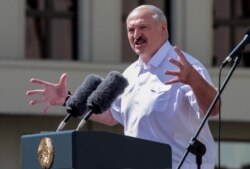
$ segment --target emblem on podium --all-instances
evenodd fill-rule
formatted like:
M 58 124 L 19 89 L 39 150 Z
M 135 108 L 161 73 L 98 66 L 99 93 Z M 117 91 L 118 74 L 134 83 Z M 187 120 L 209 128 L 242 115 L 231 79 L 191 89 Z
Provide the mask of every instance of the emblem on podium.
M 38 147 L 38 159 L 42 168 L 43 169 L 50 169 L 53 163 L 54 157 L 54 150 L 53 146 L 52 141 L 50 138 L 46 137 L 44 138 L 42 138 Z

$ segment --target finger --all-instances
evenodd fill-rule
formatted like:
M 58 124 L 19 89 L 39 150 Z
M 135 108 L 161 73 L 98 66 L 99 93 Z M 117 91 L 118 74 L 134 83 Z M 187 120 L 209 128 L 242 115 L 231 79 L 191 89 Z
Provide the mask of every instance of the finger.
M 167 70 L 164 72 L 166 75 L 178 76 L 179 75 L 179 71 L 175 71 Z
M 51 84 L 51 83 L 38 79 L 36 79 L 32 78 L 30 81 L 31 83 L 43 86 L 47 86 Z
M 66 84 L 67 82 L 67 74 L 65 73 L 63 73 L 60 78 L 60 85 L 61 83 Z
M 41 103 L 45 101 L 43 98 L 38 99 L 32 100 L 30 102 L 30 105 L 35 105 Z
M 180 60 L 185 61 L 186 61 L 186 59 L 184 55 L 180 49 L 176 46 L 174 46 L 174 49 L 180 59 Z
M 174 46 L 174 49 L 178 56 L 180 56 L 184 57 L 184 56 L 180 49 L 176 46 Z
M 173 64 L 178 67 L 181 67 L 182 65 L 180 62 L 172 58 L 169 58 L 169 62 Z
M 171 80 L 169 80 L 164 82 L 165 85 L 170 85 L 171 84 L 178 83 L 180 81 L 176 78 L 175 78 Z
M 38 94 L 43 95 L 44 91 L 45 90 L 40 89 L 38 90 L 30 90 L 26 92 L 26 94 L 27 96 L 38 95 Z
M 50 105 L 47 105 L 44 110 L 44 113 L 47 113 L 49 108 L 50 108 Z

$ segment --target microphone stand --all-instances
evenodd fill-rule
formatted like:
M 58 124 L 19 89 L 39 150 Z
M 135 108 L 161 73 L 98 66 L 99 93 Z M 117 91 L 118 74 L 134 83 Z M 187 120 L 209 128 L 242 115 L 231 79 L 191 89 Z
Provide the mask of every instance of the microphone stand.
M 241 59 L 241 54 L 235 58 L 234 63 L 221 88 L 214 99 L 207 112 L 206 115 L 203 120 L 195 135 L 191 140 L 187 148 L 185 153 L 182 158 L 177 168 L 178 169 L 180 169 L 187 156 L 190 151 L 192 153 L 197 156 L 196 157 L 197 168 L 200 169 L 202 162 L 202 157 L 205 153 L 206 152 L 206 148 L 204 144 L 197 140 L 197 138 L 208 119 L 212 111 L 212 110 L 219 99 L 223 91 L 231 77 L 234 71 L 238 65 Z M 224 64 L 223 66 L 225 66 Z

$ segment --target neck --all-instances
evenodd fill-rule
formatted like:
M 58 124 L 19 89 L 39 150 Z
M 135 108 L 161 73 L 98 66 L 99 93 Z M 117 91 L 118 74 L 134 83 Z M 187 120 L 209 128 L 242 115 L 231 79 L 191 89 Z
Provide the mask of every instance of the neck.
M 164 43 L 168 41 L 168 39 L 166 39 L 166 40 L 161 43 L 161 45 L 156 49 L 158 50 L 156 50 L 151 54 L 141 54 L 140 57 L 142 61 L 146 64 L 150 61 L 155 54 L 164 44 Z
M 142 54 L 141 56 L 140 54 L 140 59 L 146 64 L 150 61 L 153 56 L 153 55 Z

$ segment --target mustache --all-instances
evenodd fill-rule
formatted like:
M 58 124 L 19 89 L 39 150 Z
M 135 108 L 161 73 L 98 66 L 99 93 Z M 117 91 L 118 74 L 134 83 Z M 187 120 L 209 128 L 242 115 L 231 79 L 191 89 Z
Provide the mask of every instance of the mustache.
M 143 36 L 138 37 L 136 40 L 135 38 L 134 44 L 137 44 L 141 42 L 146 42 L 147 40 L 147 38 Z

